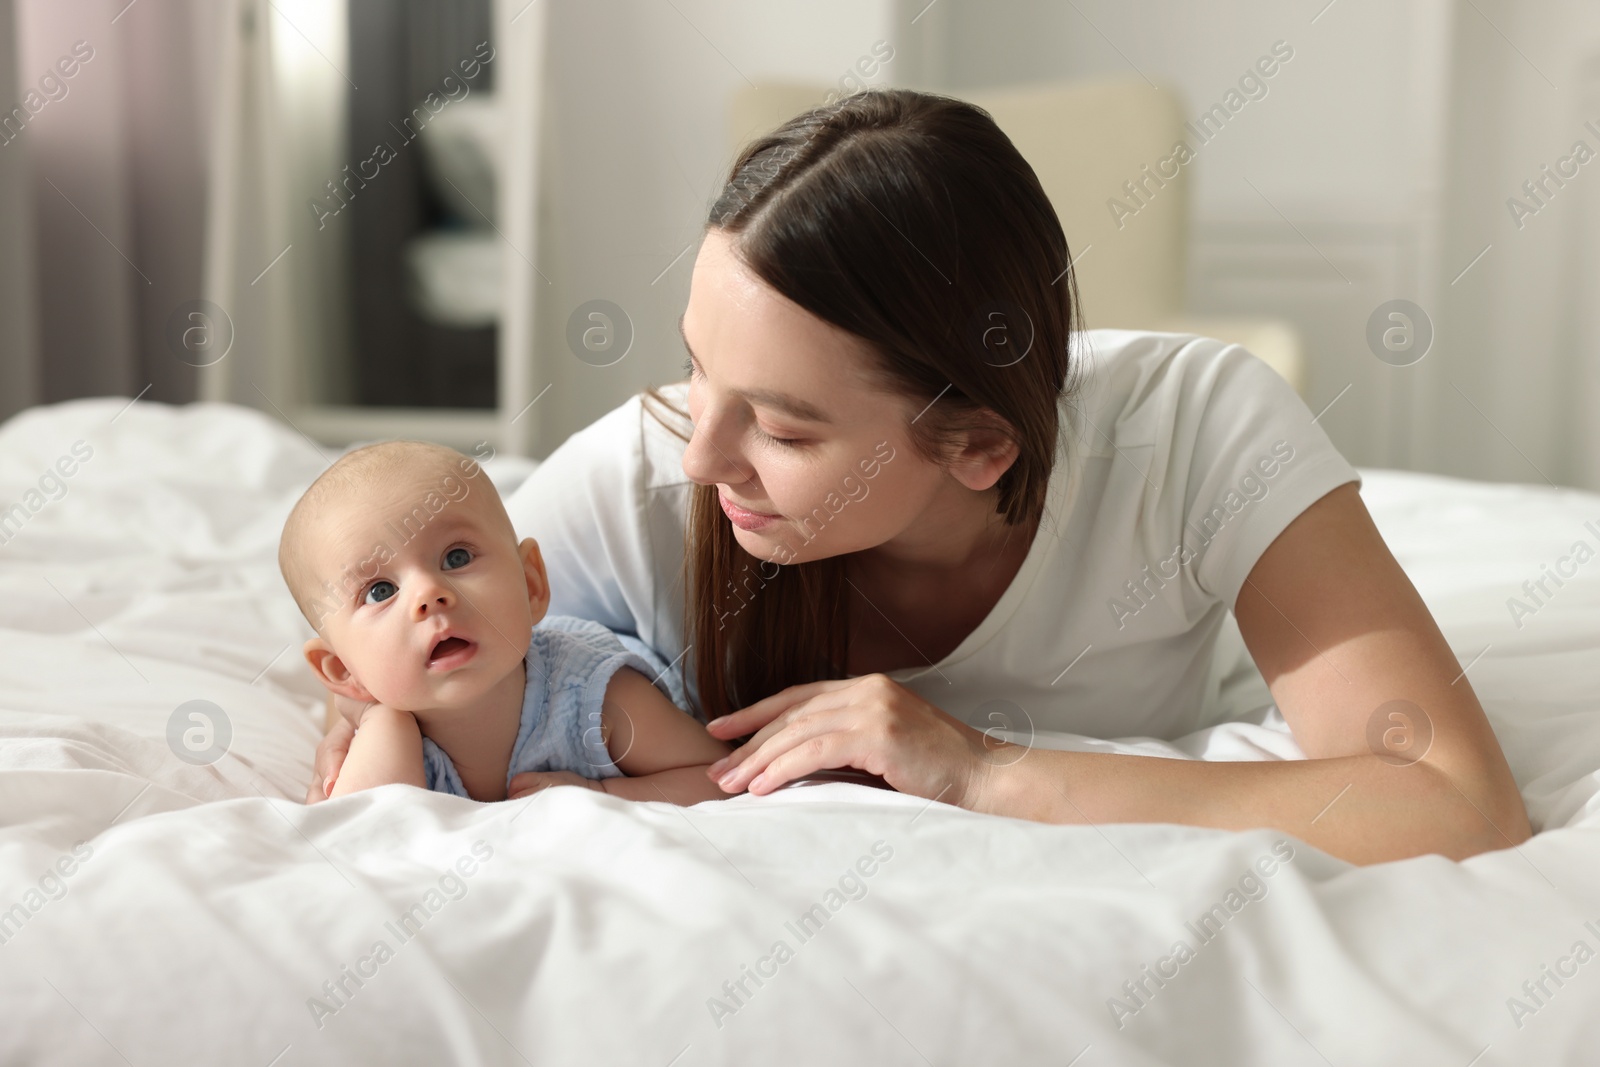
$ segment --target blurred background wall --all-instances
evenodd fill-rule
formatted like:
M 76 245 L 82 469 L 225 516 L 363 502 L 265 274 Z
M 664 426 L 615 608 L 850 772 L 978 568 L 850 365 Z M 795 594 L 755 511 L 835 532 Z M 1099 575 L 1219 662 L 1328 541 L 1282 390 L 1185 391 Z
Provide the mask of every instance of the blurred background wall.
M 22 149 L 0 152 L 0 347 L 0 418 L 39 400 L 36 325 L 37 321 L 34 285 L 34 246 L 27 162 Z M 0 92 L 9 91 L 18 81 L 18 36 L 13 0 L 0 0 Z
M 6 410 L 88 394 L 135 394 L 149 384 L 149 398 L 177 401 L 194 395 L 193 369 L 172 358 L 161 340 L 162 324 L 171 306 L 195 293 L 199 284 L 205 177 L 201 149 L 207 74 L 208 4 L 183 0 L 143 3 L 125 12 L 126 0 L 12 0 L 15 40 L 6 106 L 23 103 L 31 92 L 46 101 L 0 150 L 14 167 L 32 174 L 22 194 L 31 222 L 36 312 L 29 323 L 37 338 L 35 369 L 27 387 L 3 398 Z
M 1572 0 L 1225 0 L 1183 8 L 1156 0 L 824 0 L 535 0 L 545 22 L 538 246 L 523 251 L 544 278 L 536 327 L 537 384 L 551 393 L 537 408 L 533 452 L 540 455 L 644 385 L 678 378 L 683 355 L 676 334 L 704 213 L 733 156 L 727 123 L 731 95 L 748 84 L 901 85 L 959 94 L 1056 79 L 1136 79 L 1174 89 L 1191 119 L 1214 107 L 1279 41 L 1294 54 L 1191 163 L 1187 303 L 1195 313 L 1276 315 L 1297 327 L 1307 355 L 1305 398 L 1351 461 L 1473 477 L 1600 487 L 1600 312 L 1596 311 L 1600 168 L 1578 163 L 1565 179 L 1548 178 L 1581 140 L 1599 152 L 1600 52 L 1600 9 Z M 5 81 L 19 98 L 81 39 L 95 56 L 0 152 L 0 198 L 32 206 L 22 216 L 2 209 L 0 413 L 69 396 L 112 393 L 178 402 L 196 396 L 195 371 L 170 353 L 162 328 L 175 306 L 200 295 L 206 173 L 219 29 L 216 5 L 199 0 L 0 0 Z M 349 115 L 374 62 L 361 44 L 299 18 L 275 29 L 323 72 L 307 99 Z M 604 367 L 572 356 L 566 338 L 569 314 L 598 298 L 624 309 L 635 335 L 627 357 Z M 1372 314 L 1394 298 L 1415 301 L 1432 324 L 1432 349 L 1411 366 L 1376 359 L 1366 336 Z M 276 268 L 288 279 L 317 277 L 310 252 L 362 257 L 360 198 L 333 239 L 293 249 Z M 296 324 L 318 365 L 346 358 L 358 343 L 315 314 Z M 359 147 L 343 145 L 291 190 L 297 212 Z M 448 196 L 406 210 L 493 234 Z M 268 377 L 233 399 L 272 410 Z M 428 13 L 423 0 L 406 0 L 415 19 Z

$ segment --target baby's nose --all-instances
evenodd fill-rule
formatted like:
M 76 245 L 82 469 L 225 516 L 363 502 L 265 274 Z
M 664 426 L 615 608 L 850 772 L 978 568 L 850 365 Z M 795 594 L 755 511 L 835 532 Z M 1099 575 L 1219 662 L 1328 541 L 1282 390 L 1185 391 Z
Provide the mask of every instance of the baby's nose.
M 425 616 L 431 612 L 435 612 L 440 609 L 449 607 L 452 601 L 450 592 L 441 590 L 424 597 L 418 603 L 416 610 L 420 616 Z

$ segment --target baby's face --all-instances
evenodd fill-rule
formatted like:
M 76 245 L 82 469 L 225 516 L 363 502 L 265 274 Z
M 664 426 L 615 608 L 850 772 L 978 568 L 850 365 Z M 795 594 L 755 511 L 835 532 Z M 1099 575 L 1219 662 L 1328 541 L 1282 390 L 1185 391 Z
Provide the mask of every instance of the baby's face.
M 326 672 L 336 682 L 345 671 L 354 696 L 412 712 L 471 704 L 521 666 L 533 628 L 548 604 L 548 586 L 536 545 L 530 538 L 518 545 L 499 511 L 487 477 L 476 478 L 470 492 L 433 513 L 418 505 L 432 493 L 437 502 L 438 473 L 395 476 L 331 504 L 307 539 L 306 560 L 319 585 L 326 580 L 341 588 L 340 598 L 321 620 L 318 639 L 307 645 L 308 656 L 319 641 L 336 655 Z M 341 587 L 340 578 L 351 573 L 360 578 Z

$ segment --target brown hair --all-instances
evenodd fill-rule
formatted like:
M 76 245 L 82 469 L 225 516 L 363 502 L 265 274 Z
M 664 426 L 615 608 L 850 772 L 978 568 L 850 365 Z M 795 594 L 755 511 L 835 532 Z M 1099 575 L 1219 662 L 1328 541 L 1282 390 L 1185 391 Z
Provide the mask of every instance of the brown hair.
M 914 447 L 929 462 L 950 459 L 962 432 L 997 434 L 1019 446 L 1017 458 L 999 480 L 997 510 L 1011 526 L 1041 518 L 1056 448 L 1060 399 L 1069 398 L 1070 345 L 1081 313 L 1065 235 L 1035 172 L 985 110 L 967 102 L 917 91 L 873 89 L 804 112 L 743 148 L 706 222 L 735 237 L 734 250 L 752 273 L 800 307 L 864 340 L 877 358 L 867 372 L 886 389 L 931 406 L 906 429 Z M 710 721 L 791 685 L 844 676 L 850 637 L 845 555 L 781 566 L 745 553 L 720 507 L 716 485 L 695 485 L 687 508 L 684 563 L 685 621 L 701 708 Z M 652 387 L 645 396 L 686 419 L 688 415 Z

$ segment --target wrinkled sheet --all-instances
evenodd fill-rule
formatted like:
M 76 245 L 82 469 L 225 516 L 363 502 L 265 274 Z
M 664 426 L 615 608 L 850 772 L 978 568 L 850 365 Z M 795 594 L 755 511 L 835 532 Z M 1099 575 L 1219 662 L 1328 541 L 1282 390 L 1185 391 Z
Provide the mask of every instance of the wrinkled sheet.
M 1596 1063 L 1600 1010 L 1600 561 L 1573 561 L 1576 541 L 1600 548 L 1600 496 L 1369 469 L 1362 497 L 1432 610 L 1496 725 L 1540 833 L 1530 843 L 1456 864 L 1434 857 L 1357 869 L 1276 831 L 1232 833 L 1167 825 L 1054 826 L 992 817 L 852 783 L 813 784 L 684 809 L 565 788 L 494 805 L 394 785 L 307 808 L 300 803 L 319 731 L 320 697 L 298 654 L 308 632 L 275 572 L 275 541 L 290 504 L 330 457 L 293 430 L 244 408 L 95 400 L 30 410 L 0 427 L 0 513 L 19 501 L 27 514 L 0 534 L 0 1062 L 8 1064 L 707 1063 L 1402 1064 Z M 1218 645 L 1219 700 L 1240 719 L 1176 741 L 1038 736 L 1036 744 L 1217 760 L 1300 757 L 1232 628 Z M 197 721 L 177 714 L 198 700 L 227 719 L 226 753 L 212 763 L 186 763 Z M 1554 569 L 1572 573 L 1533 606 L 1521 586 Z M 491 461 L 497 482 L 526 472 Z

